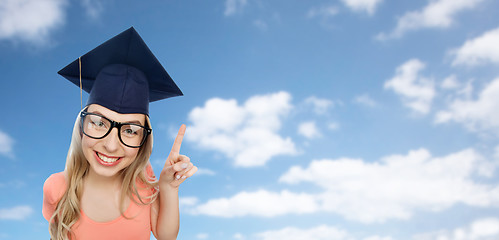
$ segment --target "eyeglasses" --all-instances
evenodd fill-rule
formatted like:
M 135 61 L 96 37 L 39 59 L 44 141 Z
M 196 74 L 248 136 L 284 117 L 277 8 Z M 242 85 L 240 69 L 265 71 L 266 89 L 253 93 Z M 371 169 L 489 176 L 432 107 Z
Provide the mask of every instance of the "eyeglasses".
M 119 139 L 124 145 L 128 147 L 135 148 L 141 147 L 144 143 L 147 137 L 152 131 L 152 129 L 146 127 L 138 124 L 132 123 L 126 123 L 116 122 L 109 119 L 101 115 L 95 113 L 91 113 L 84 111 L 80 113 L 81 121 L 81 128 L 83 133 L 87 136 L 94 139 L 101 139 L 107 136 L 112 130 L 115 126 L 118 130 L 118 135 Z

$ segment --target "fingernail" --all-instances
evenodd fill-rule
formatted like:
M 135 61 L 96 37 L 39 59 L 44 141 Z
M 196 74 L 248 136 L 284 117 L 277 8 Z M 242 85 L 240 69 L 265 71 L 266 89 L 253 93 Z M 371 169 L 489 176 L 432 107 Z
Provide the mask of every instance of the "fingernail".
M 182 163 L 181 166 L 181 168 L 185 169 L 186 167 L 187 169 L 188 164 L 186 163 Z
M 182 176 L 182 179 L 186 179 L 186 176 Z
M 177 180 L 180 179 L 181 176 L 180 175 L 176 175 L 176 178 Z

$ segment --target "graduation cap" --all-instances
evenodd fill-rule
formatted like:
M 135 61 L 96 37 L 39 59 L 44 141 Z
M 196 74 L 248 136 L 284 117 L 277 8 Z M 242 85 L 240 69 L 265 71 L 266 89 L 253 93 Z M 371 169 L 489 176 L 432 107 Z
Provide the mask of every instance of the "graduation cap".
M 155 101 L 171 97 L 184 95 L 133 27 L 132 27 L 110 39 L 74 61 L 59 71 L 58 73 L 90 94 L 88 100 L 87 105 L 94 104 L 98 104 L 114 111 L 125 114 L 130 113 L 140 113 L 148 115 L 149 102 Z

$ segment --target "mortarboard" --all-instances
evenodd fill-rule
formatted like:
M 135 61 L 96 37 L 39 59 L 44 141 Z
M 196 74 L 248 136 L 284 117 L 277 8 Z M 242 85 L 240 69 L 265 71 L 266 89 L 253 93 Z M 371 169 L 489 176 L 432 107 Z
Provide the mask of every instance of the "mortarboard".
M 110 39 L 74 61 L 59 71 L 58 73 L 79 87 L 81 78 L 81 88 L 90 94 L 88 99 L 87 104 L 98 104 L 117 112 L 125 114 L 130 113 L 140 113 L 148 115 L 148 110 L 149 102 L 155 101 L 171 97 L 184 95 L 133 27 L 132 27 Z

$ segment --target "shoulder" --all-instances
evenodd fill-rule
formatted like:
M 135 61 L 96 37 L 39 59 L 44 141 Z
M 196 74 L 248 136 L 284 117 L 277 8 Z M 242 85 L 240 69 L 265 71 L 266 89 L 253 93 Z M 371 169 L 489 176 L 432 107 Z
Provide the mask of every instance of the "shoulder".
M 43 200 L 42 213 L 45 219 L 49 221 L 54 213 L 57 205 L 66 190 L 67 183 L 66 182 L 66 176 L 65 172 L 61 172 L 50 175 L 46 180 L 43 187 Z
M 60 199 L 64 193 L 67 185 L 66 174 L 65 172 L 58 172 L 60 173 L 55 173 L 49 176 L 46 180 L 43 187 L 44 198 L 52 204 L 57 203 Z

